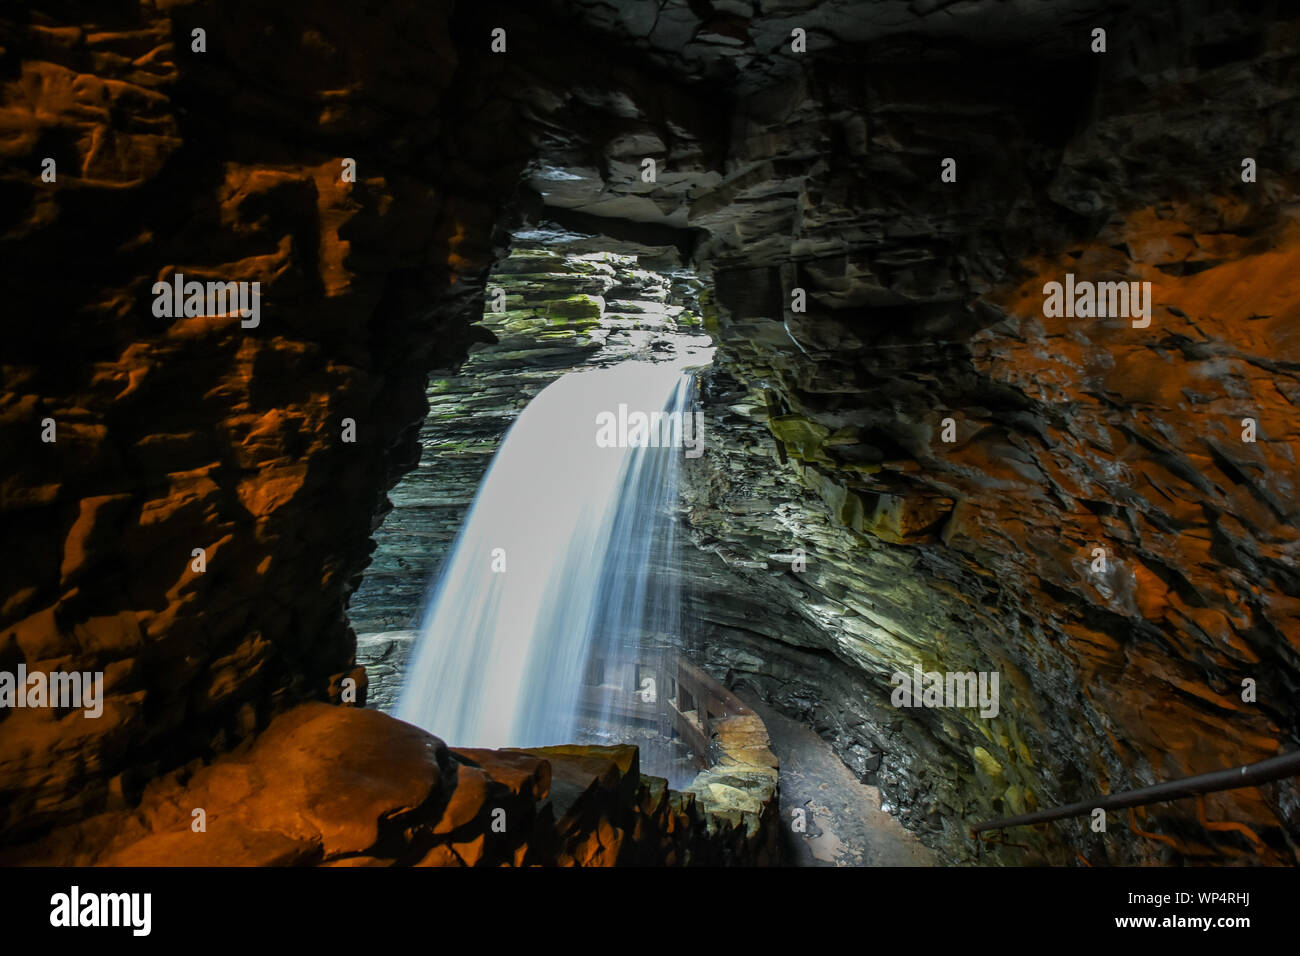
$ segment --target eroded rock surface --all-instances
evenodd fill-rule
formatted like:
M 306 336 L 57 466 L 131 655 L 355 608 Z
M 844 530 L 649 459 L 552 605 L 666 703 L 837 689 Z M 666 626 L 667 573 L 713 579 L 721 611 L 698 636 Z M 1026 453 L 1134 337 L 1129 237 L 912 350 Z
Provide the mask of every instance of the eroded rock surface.
M 313 703 L 283 713 L 244 750 L 154 781 L 134 809 L 97 815 L 81 824 L 57 829 L 37 843 L 0 853 L 0 863 L 31 865 L 170 866 L 503 866 L 747 865 L 775 863 L 775 759 L 770 759 L 770 787 L 704 794 L 671 792 L 663 779 L 640 774 L 637 748 L 569 746 L 521 750 L 448 749 L 437 737 L 376 711 Z M 761 749 L 771 758 L 760 723 Z

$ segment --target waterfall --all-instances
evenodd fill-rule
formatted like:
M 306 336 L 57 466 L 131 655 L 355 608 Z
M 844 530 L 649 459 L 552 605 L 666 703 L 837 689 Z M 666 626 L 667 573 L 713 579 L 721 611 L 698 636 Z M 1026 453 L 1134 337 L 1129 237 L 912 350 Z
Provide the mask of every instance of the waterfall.
M 677 635 L 680 609 L 673 575 L 652 575 L 670 553 L 682 447 L 667 447 L 669 431 L 638 429 L 634 413 L 667 412 L 661 423 L 684 425 L 672 438 L 700 439 L 689 415 L 693 378 L 679 363 L 628 362 L 609 367 L 569 372 L 534 397 L 508 431 L 482 483 L 430 597 L 396 715 L 458 746 L 538 746 L 576 742 L 582 689 L 594 663 L 637 651 L 646 636 Z M 610 435 L 626 441 L 622 447 L 608 447 Z

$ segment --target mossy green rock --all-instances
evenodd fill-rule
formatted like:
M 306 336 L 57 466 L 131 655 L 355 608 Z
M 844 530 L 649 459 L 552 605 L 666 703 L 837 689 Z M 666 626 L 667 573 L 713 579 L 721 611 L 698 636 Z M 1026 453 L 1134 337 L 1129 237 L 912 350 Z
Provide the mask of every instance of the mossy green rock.
M 831 430 L 825 426 L 797 414 L 788 414 L 774 417 L 769 420 L 769 425 L 775 437 L 783 443 L 791 456 L 807 463 L 831 463 L 831 459 L 825 455 L 823 448 Z
M 604 301 L 602 297 L 580 294 L 561 299 L 551 300 L 545 303 L 546 314 L 552 324 L 598 325 L 603 313 Z

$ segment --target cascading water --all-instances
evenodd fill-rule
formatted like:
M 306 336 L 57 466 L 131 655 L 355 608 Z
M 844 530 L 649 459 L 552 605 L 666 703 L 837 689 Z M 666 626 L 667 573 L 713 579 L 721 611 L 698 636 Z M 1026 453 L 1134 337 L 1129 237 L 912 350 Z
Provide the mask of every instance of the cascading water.
M 569 373 L 549 385 L 528 405 L 505 436 L 430 597 L 396 715 L 460 746 L 543 746 L 577 741 L 584 680 L 594 663 L 633 655 L 679 630 L 680 605 L 674 576 L 650 573 L 671 555 L 672 527 L 681 457 L 702 437 L 688 410 L 694 378 L 678 363 L 625 362 L 615 366 Z M 636 415 L 661 412 L 649 428 L 640 428 Z

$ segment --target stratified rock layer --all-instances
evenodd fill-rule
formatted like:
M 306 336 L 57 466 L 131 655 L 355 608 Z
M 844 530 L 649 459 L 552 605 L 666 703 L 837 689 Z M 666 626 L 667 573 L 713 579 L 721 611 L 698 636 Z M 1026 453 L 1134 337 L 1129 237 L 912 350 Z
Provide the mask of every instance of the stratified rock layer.
M 728 572 L 688 571 L 704 590 L 695 603 L 711 668 L 815 724 L 858 771 L 880 781 L 907 820 L 959 859 L 981 859 L 964 833 L 967 824 L 1262 759 L 1295 746 L 1300 624 L 1297 613 L 1296 406 L 1300 368 L 1294 134 L 1278 118 L 1295 116 L 1296 25 L 1248 26 L 1216 19 L 1238 48 L 1157 45 L 1100 60 L 1078 128 L 1051 127 L 995 68 L 955 89 L 941 80 L 978 61 L 954 50 L 952 72 L 879 64 L 863 87 L 849 70 L 824 69 L 818 94 L 795 95 L 782 107 L 791 135 L 755 128 L 747 148 L 793 177 L 779 204 L 794 225 L 788 247 L 756 232 L 752 243 L 717 252 L 715 329 L 720 343 L 711 433 L 722 436 L 694 471 L 693 537 L 728 563 Z M 1293 779 L 1264 787 L 1207 797 L 1204 823 L 1193 801 L 1143 809 L 1139 837 L 1114 818 L 1104 839 L 1076 820 L 1009 837 L 1057 860 L 1294 862 L 1300 803 Z M 924 671 L 1000 673 L 1000 714 L 985 720 L 973 710 L 894 708 L 892 674 Z M 1089 281 L 1151 282 L 1150 327 L 1122 318 L 1046 318 L 1043 285 L 1070 274 Z M 829 102 L 866 123 L 873 145 L 852 165 L 796 157 L 813 129 L 832 130 Z M 1270 172 L 1256 184 L 1241 182 L 1243 143 Z M 958 183 L 939 182 L 942 157 L 960 156 Z M 789 307 L 796 287 L 809 297 L 805 313 Z M 1067 104 L 1063 80 L 1048 85 Z

